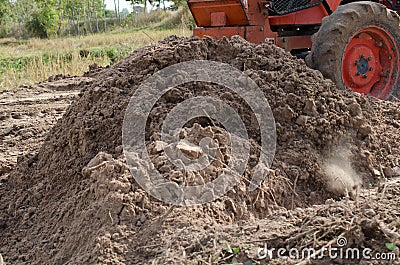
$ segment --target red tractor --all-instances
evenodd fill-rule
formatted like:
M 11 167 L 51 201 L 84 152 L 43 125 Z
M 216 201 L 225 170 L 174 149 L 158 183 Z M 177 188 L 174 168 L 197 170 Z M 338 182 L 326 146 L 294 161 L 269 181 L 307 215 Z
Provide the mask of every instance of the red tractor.
M 400 94 L 400 15 L 400 0 L 359 1 L 323 0 L 275 0 L 271 1 L 261 0 L 188 0 L 188 4 L 197 26 L 193 34 L 200 37 L 208 35 L 215 38 L 228 37 L 239 35 L 251 42 L 256 43 L 268 42 L 273 43 L 287 50 L 296 55 L 305 57 L 308 65 L 319 70 L 327 77 L 331 79 L 341 88 L 349 88 L 359 93 L 368 94 L 381 99 L 392 99 Z

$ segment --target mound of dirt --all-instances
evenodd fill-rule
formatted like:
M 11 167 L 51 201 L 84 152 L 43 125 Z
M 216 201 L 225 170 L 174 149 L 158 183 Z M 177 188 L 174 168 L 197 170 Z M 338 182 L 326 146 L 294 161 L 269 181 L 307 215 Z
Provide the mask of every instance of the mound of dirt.
M 0 221 L 2 243 L 0 249 L 6 262 L 13 264 L 100 264 L 173 263 L 169 256 L 200 261 L 207 244 L 214 242 L 213 249 L 225 242 L 214 237 L 213 231 L 219 227 L 224 231 L 230 231 L 231 227 L 254 219 L 269 218 L 274 212 L 325 203 L 326 199 L 349 195 L 356 199 L 360 188 L 374 185 L 386 175 L 392 177 L 398 175 L 400 111 L 396 103 L 378 101 L 346 91 L 338 91 L 331 81 L 324 79 L 319 72 L 309 69 L 304 62 L 270 44 L 253 45 L 238 37 L 222 40 L 171 37 L 161 42 L 138 50 L 114 66 L 100 69 L 86 75 L 95 78 L 93 82 L 82 84 L 80 97 L 72 104 L 50 132 L 47 139 L 36 155 L 23 158 L 0 191 L 2 198 Z M 156 105 L 151 113 L 146 139 L 152 160 L 164 177 L 182 184 L 184 173 L 170 165 L 161 149 L 160 128 L 167 114 L 176 104 L 194 96 L 203 95 L 218 97 L 234 108 L 245 123 L 251 140 L 251 155 L 244 176 L 238 185 L 224 196 L 209 204 L 190 208 L 172 208 L 152 198 L 137 185 L 129 171 L 122 153 L 121 129 L 126 108 L 133 93 L 144 80 L 159 70 L 173 64 L 192 60 L 210 60 L 227 63 L 249 75 L 260 87 L 272 108 L 276 121 L 278 140 L 275 158 L 272 168 L 263 172 L 266 177 L 260 188 L 254 191 L 248 191 L 248 183 L 254 174 L 262 174 L 254 168 L 258 161 L 260 146 L 259 127 L 252 122 L 251 111 L 240 97 L 215 84 L 190 83 L 169 91 Z M 218 160 L 189 181 L 193 184 L 205 182 L 217 176 L 229 159 L 229 142 L 224 135 L 223 128 L 208 119 L 197 119 L 182 129 L 182 140 L 197 142 L 204 136 L 219 140 Z M 190 156 L 197 156 L 195 146 L 182 147 Z M 208 232 L 208 236 L 194 238 L 187 233 L 197 234 Z M 324 236 L 332 236 L 344 227 Z M 340 169 L 339 177 L 332 173 Z M 308 215 L 301 208 L 298 213 Z

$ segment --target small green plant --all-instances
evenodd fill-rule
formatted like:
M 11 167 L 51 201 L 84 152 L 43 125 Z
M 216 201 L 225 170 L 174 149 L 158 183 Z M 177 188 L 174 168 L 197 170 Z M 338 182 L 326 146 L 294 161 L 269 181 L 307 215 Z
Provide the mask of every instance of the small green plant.
M 237 259 L 237 255 L 239 254 L 240 250 L 240 248 L 238 247 L 231 247 L 229 243 L 228 244 L 227 242 L 225 251 L 226 255 L 225 259 L 230 260 L 230 264 L 240 264 L 240 263 Z
M 226 250 L 229 254 L 233 254 L 235 255 L 239 253 L 240 249 L 239 247 L 230 248 L 232 247 L 227 243 L 226 246 Z
M 386 243 L 385 245 L 388 250 L 393 251 L 396 247 L 397 246 L 393 243 Z

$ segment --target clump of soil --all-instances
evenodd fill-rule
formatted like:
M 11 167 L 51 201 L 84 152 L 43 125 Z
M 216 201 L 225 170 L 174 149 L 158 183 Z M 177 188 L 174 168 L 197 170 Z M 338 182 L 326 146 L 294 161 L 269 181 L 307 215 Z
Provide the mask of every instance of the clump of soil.
M 215 179 L 221 174 L 224 167 L 229 163 L 230 137 L 226 131 L 219 127 L 212 126 L 202 127 L 199 123 L 194 123 L 192 127 L 188 128 L 181 128 L 180 135 L 181 140 L 176 144 L 167 145 L 161 141 L 156 141 L 151 144 L 150 156 L 154 165 L 164 177 L 181 185 L 186 185 L 190 186 L 203 185 Z M 199 161 L 198 166 L 194 171 L 185 171 L 173 163 L 169 160 L 177 161 L 179 159 L 185 165 L 191 166 L 190 162 L 194 159 L 200 158 L 205 158 Z M 203 142 L 200 141 L 207 137 L 211 140 L 208 146 L 214 149 L 208 152 L 209 156 L 203 153 Z M 180 153 L 176 152 L 176 149 L 182 152 Z
M 285 210 L 325 203 L 326 199 L 346 195 L 350 189 L 333 189 L 328 176 L 325 162 L 336 156 L 336 146 L 346 146 L 349 154 L 345 163 L 357 177 L 357 189 L 375 184 L 385 171 L 395 178 L 400 156 L 399 143 L 400 111 L 396 103 L 378 101 L 347 91 L 338 91 L 331 81 L 324 79 L 320 73 L 307 67 L 304 62 L 270 44 L 253 45 L 238 37 L 222 40 L 171 37 L 161 42 L 138 50 L 114 66 L 96 70 L 86 75 L 93 77 L 94 81 L 82 85 L 80 97 L 71 105 L 50 132 L 47 139 L 35 156 L 22 159 L 6 184 L 0 187 L 0 193 L 3 199 L 0 218 L 2 244 L 0 250 L 6 262 L 22 264 L 90 264 L 176 263 L 178 259 L 203 260 L 205 251 L 216 250 L 226 243 L 220 234 L 234 232 L 240 224 L 262 219 L 269 221 L 275 212 L 278 216 L 293 215 Z M 151 114 L 146 138 L 152 159 L 166 178 L 182 183 L 183 174 L 169 165 L 160 148 L 160 128 L 166 115 L 177 103 L 196 95 L 217 96 L 236 109 L 243 120 L 251 138 L 251 156 L 245 173 L 239 184 L 224 196 L 209 204 L 187 208 L 172 208 L 150 197 L 137 185 L 129 171 L 122 153 L 121 129 L 127 104 L 140 83 L 157 71 L 173 64 L 192 60 L 212 60 L 227 63 L 249 75 L 260 87 L 272 108 L 276 121 L 278 140 L 275 159 L 272 168 L 261 172 L 256 169 L 260 146 L 259 129 L 252 121 L 248 106 L 236 95 L 214 84 L 190 83 L 172 91 L 158 102 Z M 207 119 L 201 119 L 185 125 L 182 140 L 195 142 L 208 133 L 210 138 L 220 138 L 218 149 L 219 160 L 190 180 L 193 184 L 214 179 L 229 159 L 229 143 L 224 136 L 223 128 Z M 265 179 L 258 190 L 248 191 L 248 183 L 254 174 L 265 174 Z M 197 149 L 186 142 L 184 148 L 189 156 L 197 156 Z M 344 230 L 343 225 L 322 239 L 336 236 Z M 286 241 L 292 244 L 301 244 L 301 236 Z M 305 217 L 307 212 L 299 208 L 294 214 Z M 301 225 L 288 218 L 286 225 Z M 195 239 L 187 233 L 200 236 Z

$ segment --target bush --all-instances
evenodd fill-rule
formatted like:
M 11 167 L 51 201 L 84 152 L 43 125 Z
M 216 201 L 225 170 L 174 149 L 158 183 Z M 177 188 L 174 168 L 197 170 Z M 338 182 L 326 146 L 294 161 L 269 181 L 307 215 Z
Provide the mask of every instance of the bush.
M 186 4 L 184 5 L 179 7 L 178 11 L 172 12 L 172 14 L 168 16 L 160 23 L 154 28 L 164 30 L 169 29 L 182 28 L 193 29 L 195 26 L 195 22 L 193 18 L 187 5 Z
M 46 38 L 47 38 L 51 35 L 55 34 L 55 30 L 57 26 L 58 18 L 56 11 L 49 7 L 45 7 L 39 10 L 35 10 L 31 15 L 31 19 L 26 23 L 26 27 L 28 31 L 32 34 L 33 37 Z

